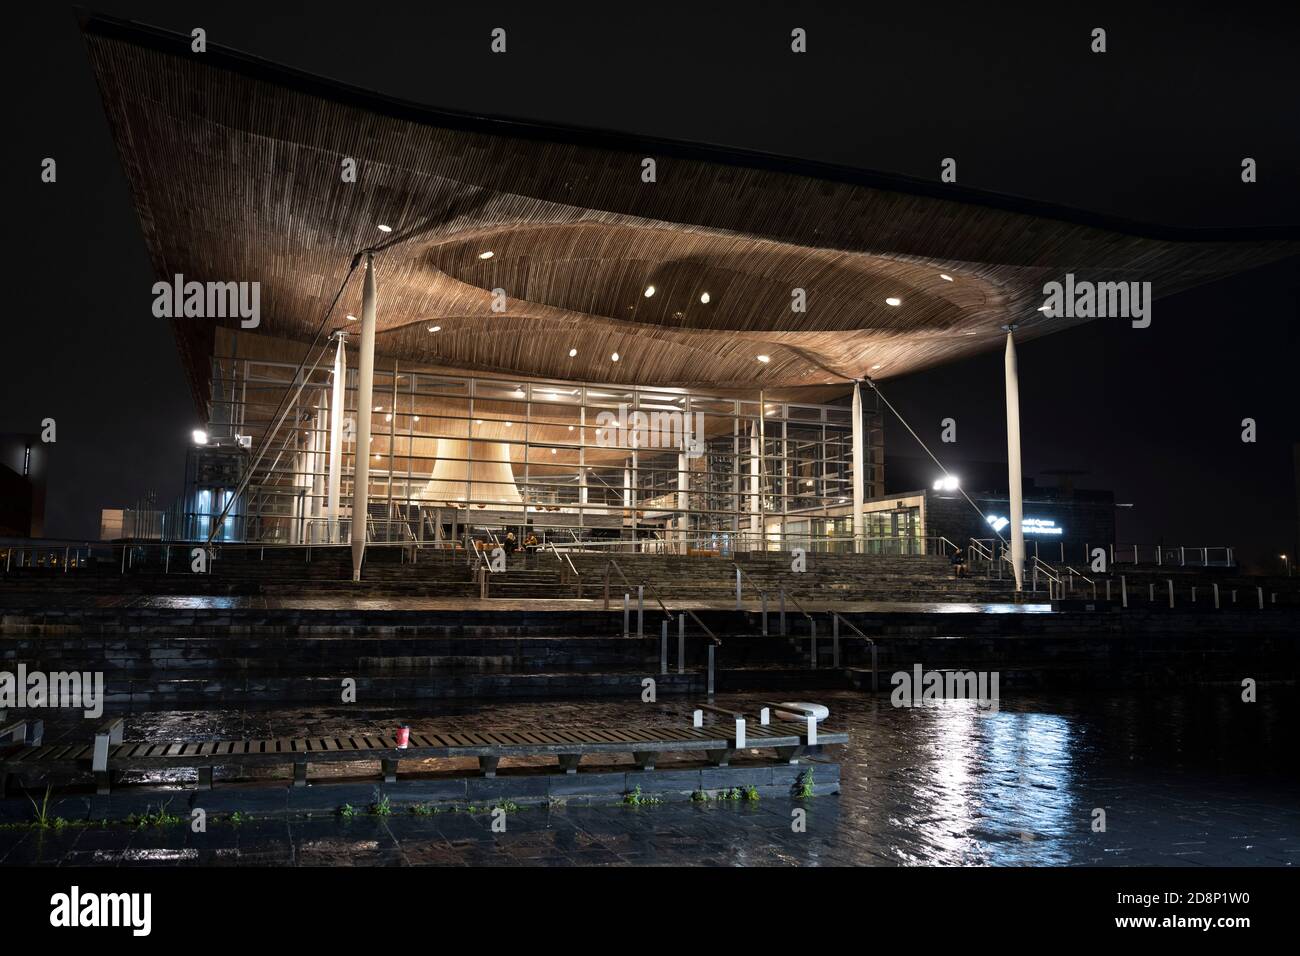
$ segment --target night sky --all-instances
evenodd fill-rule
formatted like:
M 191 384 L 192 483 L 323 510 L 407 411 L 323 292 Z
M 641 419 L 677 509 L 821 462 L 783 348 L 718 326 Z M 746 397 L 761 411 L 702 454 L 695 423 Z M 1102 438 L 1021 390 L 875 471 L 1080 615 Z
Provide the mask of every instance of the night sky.
M 1300 6 L 1248 4 L 1089 5 L 1073 13 L 1043 3 L 1017 12 L 1008 5 L 879 4 L 718 4 L 436 4 L 103 2 L 94 10 L 183 32 L 202 25 L 210 41 L 350 84 L 438 107 L 719 144 L 934 180 L 941 157 L 957 157 L 961 184 L 1151 223 L 1199 227 L 1286 225 L 1300 238 Z M 6 9 L 8 292 L 13 296 L 0 341 L 0 431 L 36 431 L 45 416 L 58 421 L 45 530 L 52 536 L 96 536 L 99 508 L 126 506 L 150 488 L 167 504 L 179 493 L 188 432 L 199 424 L 167 324 L 150 316 L 152 272 L 70 5 L 50 3 Z M 1111 488 L 1121 503 L 1119 542 L 1237 546 L 1242 559 L 1262 565 L 1298 548 L 1292 446 L 1300 437 L 1296 380 L 1300 263 L 1293 259 L 1156 302 L 1152 328 L 1134 331 L 1125 320 L 1101 320 L 1020 347 L 1024 470 L 1080 469 L 1077 486 Z M 940 418 L 957 418 L 959 443 L 945 448 L 954 464 L 1006 455 L 1001 351 L 883 384 L 886 393 L 928 440 L 937 440 Z M 890 423 L 886 448 L 911 457 L 919 452 L 902 428 Z M 39 163 L 47 155 L 59 160 L 57 185 L 39 183 Z M 510 53 L 488 54 L 489 30 L 507 28 Z M 1238 173 L 1244 155 L 1259 162 L 1259 183 L 1243 185 Z M 809 53 L 789 53 L 790 29 L 808 30 Z M 1089 53 L 1090 30 L 1107 29 L 1109 53 Z M 1256 445 L 1239 440 L 1244 417 L 1259 421 Z

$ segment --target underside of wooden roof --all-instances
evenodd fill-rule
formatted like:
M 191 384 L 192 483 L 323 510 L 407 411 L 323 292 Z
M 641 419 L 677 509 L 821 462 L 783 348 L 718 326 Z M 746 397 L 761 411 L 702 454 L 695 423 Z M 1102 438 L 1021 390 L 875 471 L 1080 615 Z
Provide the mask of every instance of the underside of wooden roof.
M 190 53 L 188 38 L 97 16 L 85 16 L 82 30 L 157 276 L 260 283 L 261 333 L 305 343 L 360 313 L 361 269 L 347 275 L 359 250 L 376 248 L 379 355 L 455 368 L 561 379 L 678 387 L 795 388 L 901 375 L 996 347 L 1008 322 L 1028 339 L 1087 320 L 1044 316 L 1042 285 L 1072 272 L 1078 280 L 1151 282 L 1156 298 L 1300 251 L 1295 231 L 1268 229 L 1211 233 L 1144 227 L 975 191 L 708 147 L 473 117 L 399 103 L 224 50 Z M 172 322 L 197 400 L 205 403 L 213 319 L 179 319 Z M 356 182 L 343 178 L 344 159 L 356 160 Z M 646 158 L 655 160 L 655 182 L 642 178 Z M 504 312 L 493 309 L 496 288 L 504 291 Z M 805 311 L 793 309 L 797 289 L 804 290 Z

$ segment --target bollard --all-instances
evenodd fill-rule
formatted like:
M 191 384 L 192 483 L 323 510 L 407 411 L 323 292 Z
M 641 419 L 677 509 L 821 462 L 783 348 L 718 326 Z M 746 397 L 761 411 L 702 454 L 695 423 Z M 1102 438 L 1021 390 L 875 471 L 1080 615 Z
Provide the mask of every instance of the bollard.
M 742 717 L 735 717 L 735 748 L 739 750 L 746 747 L 746 720 Z
M 664 675 L 668 674 L 668 620 L 666 619 L 662 622 L 661 633 L 660 666 L 660 674 Z
M 698 728 L 703 727 L 703 711 L 699 709 L 693 710 L 693 727 Z
M 760 722 L 761 725 L 766 726 L 770 724 L 770 707 L 762 707 L 759 712 Z

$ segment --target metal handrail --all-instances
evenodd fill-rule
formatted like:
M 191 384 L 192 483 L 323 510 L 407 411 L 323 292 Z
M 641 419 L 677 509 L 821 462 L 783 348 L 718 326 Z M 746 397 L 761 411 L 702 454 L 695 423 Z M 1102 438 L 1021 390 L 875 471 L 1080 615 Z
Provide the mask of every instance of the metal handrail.
M 631 588 L 631 583 L 617 562 L 611 559 L 605 565 L 605 605 L 608 610 L 609 571 L 611 567 L 617 570 L 626 587 Z M 691 608 L 684 608 L 683 612 L 691 617 L 708 636 L 715 646 L 720 646 L 722 642 Z M 642 581 L 641 587 L 648 587 L 667 619 L 671 621 L 673 616 L 663 599 L 657 587 L 648 581 Z
M 581 576 L 576 567 L 567 553 L 562 558 L 560 553 L 556 548 L 553 542 L 547 541 L 542 547 L 549 547 L 556 558 L 562 565 L 567 561 L 570 572 L 574 577 L 578 596 L 581 597 L 582 593 L 582 585 Z

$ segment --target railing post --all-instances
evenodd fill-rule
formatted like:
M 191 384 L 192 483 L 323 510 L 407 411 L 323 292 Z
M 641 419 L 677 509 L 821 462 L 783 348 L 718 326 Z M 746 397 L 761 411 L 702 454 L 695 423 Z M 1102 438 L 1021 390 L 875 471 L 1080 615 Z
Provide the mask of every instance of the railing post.
M 762 634 L 764 637 L 768 636 L 768 618 L 766 592 L 760 592 L 761 609 L 762 617 Z
M 638 638 L 644 638 L 644 633 L 643 621 L 644 613 L 644 584 L 640 584 L 638 588 L 637 617 L 637 634 Z
M 685 622 L 686 616 L 684 612 L 679 612 L 678 621 L 678 674 L 684 673 L 685 633 Z
M 1257 587 L 1258 602 L 1258 606 L 1260 610 L 1264 610 L 1264 596 L 1262 586 Z
M 1192 585 L 1191 592 L 1191 601 L 1194 605 L 1196 603 L 1197 593 L 1197 587 Z
M 707 650 L 708 657 L 707 672 L 707 696 L 711 698 L 714 696 L 715 684 L 715 645 L 710 641 Z M 739 722 L 743 727 L 743 722 Z
M 817 669 L 817 635 L 816 620 L 809 617 L 810 629 L 810 633 L 811 669 Z
M 1174 590 L 1173 579 L 1167 579 L 1169 608 L 1174 608 Z
M 660 668 L 660 675 L 668 675 L 668 620 L 666 619 L 662 622 L 661 629 Z
M 604 583 L 604 610 L 609 611 L 610 589 L 610 569 L 608 563 L 605 568 Z
M 1220 596 L 1218 583 L 1216 582 L 1212 584 L 1214 600 L 1214 606 L 1216 610 L 1220 608 Z
M 1110 603 L 1111 597 L 1111 580 L 1107 577 L 1105 584 L 1106 601 Z
M 1180 546 L 1180 566 L 1185 566 L 1185 546 Z
M 839 638 L 839 617 L 837 613 L 832 612 L 832 630 L 833 652 L 833 668 L 838 669 L 840 665 Z
M 625 591 L 623 605 L 623 637 L 626 638 L 630 636 L 630 593 Z
M 1121 590 L 1121 596 L 1122 608 L 1127 609 L 1128 607 L 1128 601 L 1126 583 L 1126 577 L 1122 575 L 1120 576 Z
M 871 647 L 871 664 L 872 686 L 873 692 L 878 690 L 878 679 L 877 656 L 878 649 L 876 643 L 872 640 Z
M 738 565 L 736 568 L 735 599 L 735 607 L 736 611 L 742 610 L 742 572 Z
M 787 635 L 784 587 L 779 589 L 779 617 L 780 635 L 784 637 Z

